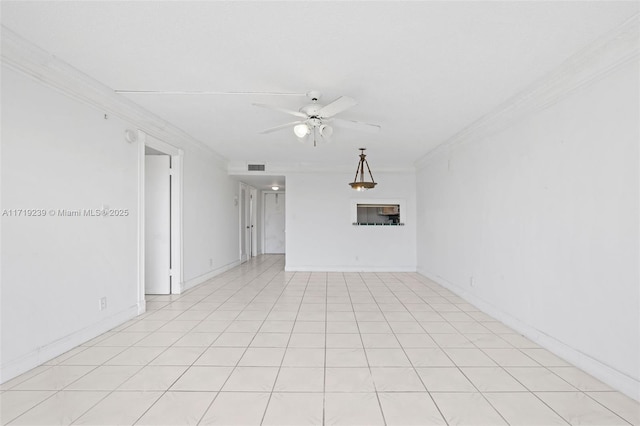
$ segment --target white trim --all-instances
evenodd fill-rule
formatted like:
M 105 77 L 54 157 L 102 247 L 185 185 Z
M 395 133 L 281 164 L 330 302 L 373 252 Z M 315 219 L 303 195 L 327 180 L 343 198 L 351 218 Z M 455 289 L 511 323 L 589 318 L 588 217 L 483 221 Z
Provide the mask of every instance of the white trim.
M 359 272 L 416 272 L 416 266 L 285 266 L 285 271 L 288 272 Z
M 183 222 L 182 218 L 183 214 L 183 164 L 184 150 L 178 149 L 176 154 L 171 156 L 171 168 L 172 172 L 171 187 L 171 252 L 172 290 L 172 294 L 180 294 L 184 285 L 183 284 Z
M 182 293 L 222 273 L 235 267 L 240 265 L 240 259 L 230 263 L 200 276 L 196 277 L 184 282 L 182 288 Z
M 640 401 L 640 381 L 629 376 L 603 363 L 552 337 L 516 318 L 490 303 L 443 278 L 419 268 L 417 272 L 421 275 L 441 285 L 459 296 L 485 313 L 500 321 L 534 342 L 598 379 L 632 398 Z
M 141 300 L 137 302 L 137 310 L 138 314 L 136 315 L 140 315 L 146 312 L 146 300 Z
M 254 226 L 255 217 L 252 217 L 252 213 L 251 208 L 255 209 L 255 200 L 252 199 L 252 195 L 257 193 L 257 189 L 250 185 L 244 182 L 239 182 L 239 189 L 238 198 L 240 203 L 239 206 L 239 258 L 242 264 L 252 258 L 254 244 L 253 237 L 253 228 L 249 228 L 249 234 L 246 233 L 246 226 Z M 245 253 L 243 258 L 242 248 L 243 240 L 244 238 L 245 249 Z M 242 200 L 242 190 L 245 189 L 245 196 Z M 244 215 L 244 219 L 245 227 L 242 226 L 243 220 L 243 213 Z
M 249 186 L 251 201 L 251 206 L 250 221 L 251 231 L 250 229 L 251 237 L 251 257 L 256 257 L 258 254 L 258 243 L 257 245 L 258 237 L 258 213 L 257 209 L 258 201 L 258 191 L 255 187 Z
M 138 129 L 138 194 L 137 243 L 137 255 L 138 269 L 137 296 L 138 316 L 146 311 L 145 288 L 145 151 L 146 133 Z
M 238 193 L 238 198 L 239 202 L 238 209 L 238 215 L 239 223 L 238 221 L 239 233 L 239 254 L 238 256 L 241 264 L 248 261 L 249 257 L 246 249 L 246 238 L 245 229 L 246 223 L 243 225 L 243 218 L 246 222 L 247 198 L 247 194 L 249 193 L 248 185 L 243 182 L 239 182 Z M 245 253 L 242 252 L 243 241 L 245 245 Z M 245 190 L 244 199 L 242 192 L 244 188 L 244 192 Z
M 3 383 L 64 353 L 120 325 L 138 315 L 139 305 L 133 305 L 126 309 L 113 315 L 99 321 L 86 328 L 77 331 L 63 337 L 7 363 L 3 364 L 0 368 L 0 383 Z
M 575 91 L 596 81 L 640 56 L 640 14 L 636 14 L 627 20 L 566 60 L 562 65 L 510 98 L 493 110 L 434 148 L 415 162 L 416 169 L 424 168 L 438 153 L 446 152 L 456 145 L 475 141 L 499 132 L 532 114 L 555 104 Z
M 155 137 L 145 138 L 145 146 L 148 146 L 156 150 L 168 155 L 175 156 L 180 155 L 181 150 L 178 148 Z

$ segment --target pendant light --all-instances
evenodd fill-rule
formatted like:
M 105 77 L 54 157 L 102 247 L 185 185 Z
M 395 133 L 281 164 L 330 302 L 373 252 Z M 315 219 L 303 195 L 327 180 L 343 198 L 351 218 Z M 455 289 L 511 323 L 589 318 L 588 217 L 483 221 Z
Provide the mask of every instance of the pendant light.
M 354 180 L 355 181 L 348 184 L 353 188 L 358 191 L 362 191 L 374 188 L 377 184 L 374 180 L 364 152 L 367 148 L 360 148 L 361 153 Z M 365 181 L 365 175 L 364 168 L 365 164 L 368 171 L 371 181 Z M 358 173 L 360 176 L 358 179 Z

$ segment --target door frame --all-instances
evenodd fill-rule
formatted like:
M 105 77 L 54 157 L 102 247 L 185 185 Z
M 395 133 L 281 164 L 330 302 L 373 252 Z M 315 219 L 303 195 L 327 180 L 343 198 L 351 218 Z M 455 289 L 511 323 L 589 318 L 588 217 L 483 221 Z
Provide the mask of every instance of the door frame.
M 241 264 L 249 260 L 249 255 L 248 250 L 246 246 L 246 231 L 245 224 L 246 226 L 247 208 L 247 195 L 249 192 L 249 188 L 247 184 L 243 182 L 239 182 L 238 191 L 239 206 L 238 211 L 239 243 L 239 258 L 240 264 Z M 243 253 L 243 243 L 245 246 L 245 253 Z M 244 198 L 243 195 L 243 189 L 244 191 Z
M 241 264 L 249 260 L 256 255 L 256 240 L 255 236 L 256 222 L 256 199 L 257 189 L 247 183 L 239 182 L 238 198 L 239 200 L 239 220 L 238 224 L 239 228 L 239 259 Z M 242 251 L 243 238 L 244 239 L 245 249 L 244 258 Z M 242 197 L 242 192 L 244 188 L 245 193 L 244 200 Z M 246 231 L 246 225 L 250 226 L 248 234 Z M 243 213 L 244 215 L 244 223 L 245 227 L 243 229 Z
M 145 292 L 145 147 L 148 146 L 170 156 L 171 191 L 170 202 L 171 226 L 171 268 L 170 272 L 171 278 L 171 294 L 180 294 L 184 288 L 183 271 L 183 224 L 182 220 L 183 204 L 183 163 L 184 151 L 176 147 L 147 134 L 143 130 L 138 130 L 138 201 L 138 302 L 138 314 L 144 313 L 146 309 Z
M 257 194 L 257 189 L 251 186 L 249 187 L 250 199 L 250 214 L 251 238 L 250 257 L 254 257 L 257 256 L 257 249 L 258 251 L 257 242 L 258 238 L 257 237 L 258 228 L 257 223 L 258 210 L 257 207 L 258 203 Z

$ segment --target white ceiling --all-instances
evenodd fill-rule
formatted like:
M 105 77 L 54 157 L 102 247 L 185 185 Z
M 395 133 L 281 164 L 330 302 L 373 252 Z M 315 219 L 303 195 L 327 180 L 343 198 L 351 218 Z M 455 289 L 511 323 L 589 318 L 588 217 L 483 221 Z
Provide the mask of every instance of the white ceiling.
M 162 90 L 236 92 L 292 92 L 299 96 L 249 95 L 126 95 L 132 100 L 189 133 L 231 161 L 250 161 L 347 166 L 357 163 L 357 147 L 367 147 L 371 168 L 410 167 L 414 161 L 561 64 L 566 58 L 639 11 L 637 1 L 535 1 L 344 2 L 310 1 L 285 2 L 119 1 L 6 1 L 1 1 L 1 24 L 115 90 Z M 298 142 L 290 129 L 266 135 L 257 132 L 296 119 L 285 114 L 252 106 L 253 102 L 267 103 L 297 110 L 307 102 L 303 94 L 312 89 L 321 90 L 325 103 L 346 94 L 359 102 L 340 117 L 380 124 L 383 130 L 374 135 L 336 126 L 333 142 L 316 147 Z

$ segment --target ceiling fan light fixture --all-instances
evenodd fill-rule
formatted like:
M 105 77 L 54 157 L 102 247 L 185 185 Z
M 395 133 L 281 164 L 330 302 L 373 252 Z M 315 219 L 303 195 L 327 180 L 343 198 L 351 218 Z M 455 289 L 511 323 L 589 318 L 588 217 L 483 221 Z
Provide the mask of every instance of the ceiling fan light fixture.
M 358 191 L 362 191 L 374 188 L 377 184 L 374 180 L 364 152 L 367 148 L 360 148 L 361 153 L 359 162 L 356 170 L 356 174 L 353 182 L 349 183 L 352 188 Z M 364 170 L 365 164 L 371 180 L 372 181 L 365 181 L 365 172 Z
M 322 137 L 325 138 L 329 138 L 331 137 L 333 133 L 333 129 L 331 126 L 327 125 L 321 125 L 319 128 L 319 132 Z
M 295 126 L 294 127 L 294 131 L 295 135 L 299 138 L 303 138 L 309 134 L 310 134 L 310 129 L 308 125 L 303 123 L 304 124 L 299 124 Z
M 276 110 L 297 117 L 297 121 L 283 124 L 263 130 L 259 133 L 269 133 L 286 128 L 293 128 L 295 135 L 303 142 L 313 138 L 314 147 L 316 144 L 316 136 L 319 136 L 326 141 L 330 140 L 333 134 L 333 126 L 325 125 L 335 119 L 338 123 L 342 123 L 345 127 L 368 131 L 379 131 L 381 126 L 373 124 L 356 121 L 337 118 L 336 116 L 346 110 L 358 104 L 354 99 L 347 96 L 341 96 L 325 105 L 317 103 L 322 94 L 316 91 L 311 91 L 306 94 L 312 103 L 303 106 L 297 111 L 283 107 L 259 103 L 253 103 L 254 106 Z M 312 138 L 307 137 L 313 133 Z

